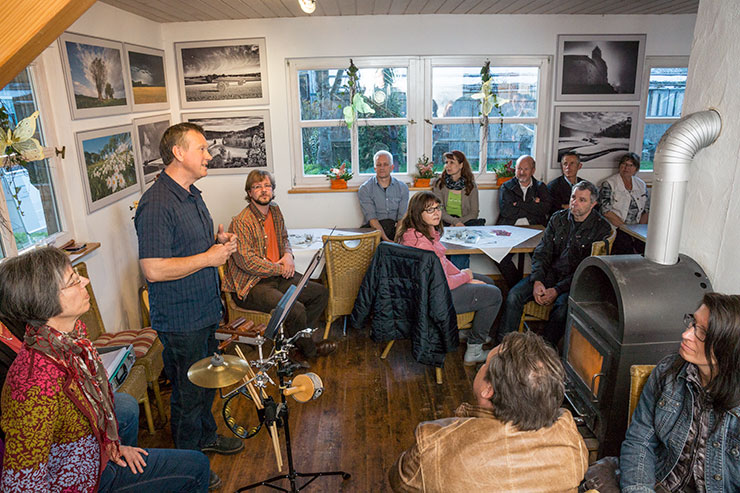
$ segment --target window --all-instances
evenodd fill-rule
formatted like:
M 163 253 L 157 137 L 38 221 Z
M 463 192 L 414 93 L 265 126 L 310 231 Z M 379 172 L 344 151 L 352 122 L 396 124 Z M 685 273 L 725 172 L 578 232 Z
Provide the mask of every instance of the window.
M 294 149 L 298 149 L 296 162 L 300 165 L 294 174 L 296 184 L 314 183 L 322 179 L 325 172 L 345 161 L 350 162 L 355 176 L 351 183 L 360 185 L 373 171 L 373 155 L 380 150 L 387 150 L 394 156 L 395 173 L 406 173 L 409 139 L 410 111 L 408 99 L 411 61 L 407 58 L 377 59 L 353 59 L 359 70 L 359 80 L 357 91 L 375 112 L 370 114 L 359 114 L 351 129 L 347 128 L 343 115 L 343 109 L 349 105 L 349 93 L 346 68 L 349 64 L 349 58 L 336 58 L 331 60 L 289 61 L 289 72 L 296 84 L 294 101 L 298 101 L 298 118 L 294 118 Z
M 348 58 L 288 60 L 290 78 L 294 185 L 325 186 L 323 174 L 343 161 L 351 162 L 354 175 L 351 185 L 359 185 L 373 173 L 373 155 L 379 150 L 388 150 L 394 157 L 394 174 L 400 177 L 415 174 L 415 162 L 423 154 L 431 157 L 438 172 L 443 168 L 443 153 L 457 149 L 466 154 L 480 183 L 495 182 L 494 166 L 525 153 L 535 155 L 539 149 L 546 149 L 536 129 L 545 127 L 541 104 L 547 57 L 491 57 L 491 71 L 500 109 L 491 111 L 486 146 L 479 145 L 484 133 L 481 129 L 480 102 L 472 97 L 481 88 L 480 71 L 486 57 L 418 57 L 354 58 L 360 77 L 358 90 L 376 113 L 359 115 L 357 123 L 349 130 L 343 121 L 343 108 L 349 104 L 346 69 L 349 64 Z
M 645 110 L 642 140 L 641 171 L 652 171 L 655 151 L 660 140 L 667 129 L 681 117 L 682 107 L 688 72 L 688 60 L 684 57 L 648 57 L 646 65 L 649 72 L 647 83 L 647 95 L 644 99 Z
M 46 159 L 30 163 L 26 166 L 16 166 L 12 168 L 0 168 L 0 181 L 3 185 L 0 189 L 0 236 L 2 240 L 0 244 L 2 257 L 8 256 L 58 235 L 63 229 L 55 190 L 53 173 L 49 162 L 54 151 L 45 150 Z M 5 87 L 0 90 L 0 103 L 8 116 L 10 126 L 14 128 L 19 121 L 40 109 L 38 85 L 34 77 L 35 71 L 29 66 Z M 41 117 L 37 121 L 37 132 L 34 136 L 45 147 L 45 134 Z
M 452 150 L 459 150 L 465 153 L 479 182 L 493 181 L 495 177 L 495 167 L 524 154 L 536 155 L 537 130 L 539 121 L 539 98 L 542 57 L 528 60 L 492 60 L 491 69 L 493 88 L 499 102 L 499 109 L 494 108 L 489 115 L 489 124 L 486 147 L 479 144 L 484 134 L 481 128 L 480 102 L 472 97 L 481 90 L 481 64 L 461 64 L 455 60 L 435 59 L 431 61 L 431 113 L 428 121 L 432 123 L 431 154 L 437 170 L 441 172 L 444 162 L 443 154 Z

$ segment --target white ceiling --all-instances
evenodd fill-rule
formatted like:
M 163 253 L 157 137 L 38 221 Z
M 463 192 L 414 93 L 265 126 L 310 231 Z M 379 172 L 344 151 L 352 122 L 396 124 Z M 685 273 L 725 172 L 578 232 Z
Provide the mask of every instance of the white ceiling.
M 625 14 L 696 14 L 700 0 L 316 0 L 317 8 L 312 16 L 443 14 L 473 15 L 478 14 L 559 14 L 580 15 Z M 297 0 L 100 0 L 108 4 L 160 23 L 210 20 L 271 18 L 309 16 L 300 9 Z

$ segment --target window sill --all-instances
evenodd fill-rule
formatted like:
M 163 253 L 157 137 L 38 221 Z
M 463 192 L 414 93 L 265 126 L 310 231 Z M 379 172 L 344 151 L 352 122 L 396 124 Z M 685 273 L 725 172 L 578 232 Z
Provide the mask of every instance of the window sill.
M 77 252 L 71 253 L 67 252 L 70 258 L 70 260 L 73 265 L 81 261 L 82 259 L 101 246 L 101 243 L 97 242 L 88 242 L 83 250 Z
M 332 189 L 327 186 L 323 188 L 305 187 L 294 187 L 288 190 L 288 194 L 302 194 L 319 193 L 356 192 L 360 188 L 356 186 L 350 186 L 345 189 Z M 493 184 L 481 184 L 477 186 L 479 190 L 498 190 L 500 186 Z M 419 187 L 409 186 L 409 191 L 431 191 L 433 187 Z

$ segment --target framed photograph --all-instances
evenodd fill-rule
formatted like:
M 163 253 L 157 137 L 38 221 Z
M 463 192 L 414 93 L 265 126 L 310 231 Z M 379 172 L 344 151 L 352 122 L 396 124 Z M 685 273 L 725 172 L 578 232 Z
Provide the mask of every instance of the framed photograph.
M 147 187 L 165 167 L 159 153 L 159 145 L 162 136 L 171 123 L 170 113 L 157 116 L 138 118 L 133 120 L 133 132 L 135 160 L 141 186 L 143 192 Z
M 208 165 L 210 174 L 246 173 L 256 168 L 273 172 L 269 112 L 268 110 L 248 110 L 250 111 L 206 113 L 185 113 L 181 115 L 181 120 L 198 124 L 204 128 L 206 138 L 209 144 L 209 152 L 213 158 Z
M 639 101 L 645 54 L 646 35 L 642 34 L 620 35 L 558 35 L 558 53 L 556 101 Z
M 113 127 L 76 133 L 76 140 L 88 214 L 113 203 L 130 194 L 140 190 L 140 186 L 135 164 L 132 137 L 133 128 L 130 124 Z
M 124 43 L 126 55 L 126 69 L 130 82 L 132 101 L 133 112 L 163 110 L 170 109 L 167 95 L 166 72 L 164 66 L 164 51 L 157 49 Z
M 72 118 L 77 119 L 113 115 L 131 112 L 131 101 L 127 88 L 123 58 L 124 52 L 122 43 L 103 39 L 69 33 L 64 33 L 59 37 L 59 42 Z
M 578 153 L 585 169 L 596 168 L 617 168 L 619 158 L 628 151 L 639 152 L 636 140 L 639 106 L 619 106 L 613 107 L 579 106 L 573 107 L 555 106 L 555 141 L 551 168 L 560 169 L 559 163 L 564 152 L 573 151 Z
M 268 93 L 265 42 L 264 38 L 175 43 L 178 73 L 178 86 L 182 108 L 210 108 L 216 106 L 224 106 L 268 104 Z

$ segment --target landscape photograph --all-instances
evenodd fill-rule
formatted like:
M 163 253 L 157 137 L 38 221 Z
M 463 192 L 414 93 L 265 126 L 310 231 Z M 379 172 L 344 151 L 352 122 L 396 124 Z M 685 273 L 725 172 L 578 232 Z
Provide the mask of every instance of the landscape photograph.
M 171 123 L 169 115 L 161 115 L 152 117 L 133 119 L 134 128 L 135 148 L 137 166 L 141 169 L 142 183 L 143 187 L 154 180 L 159 173 L 164 169 L 164 165 L 159 153 L 159 144 L 162 136 Z
M 66 45 L 71 75 L 73 82 L 76 107 L 81 109 L 110 106 L 123 106 L 127 104 L 121 61 L 121 54 L 120 50 L 98 46 L 67 41 Z
M 136 105 L 149 105 L 157 103 L 167 103 L 167 96 L 163 54 L 150 53 L 138 48 L 128 48 L 127 51 L 131 81 L 133 102 Z M 154 52 L 156 50 L 146 50 Z
M 630 143 L 634 137 L 633 130 L 637 117 L 637 108 L 627 107 L 623 109 L 603 110 L 596 108 L 585 111 L 574 111 L 559 106 L 556 110 L 556 122 L 558 122 L 558 135 L 556 143 L 556 152 L 557 158 L 551 167 L 558 168 L 562 157 L 566 152 L 574 151 L 578 153 L 585 168 L 615 168 L 620 157 L 631 149 Z
M 229 116 L 224 114 L 218 115 L 183 115 L 183 119 L 203 127 L 212 159 L 209 163 L 209 172 L 219 173 L 240 172 L 247 172 L 254 168 L 260 168 L 272 170 L 272 164 L 269 137 L 269 131 L 265 131 L 269 123 L 266 111 L 255 111 L 248 114 Z

